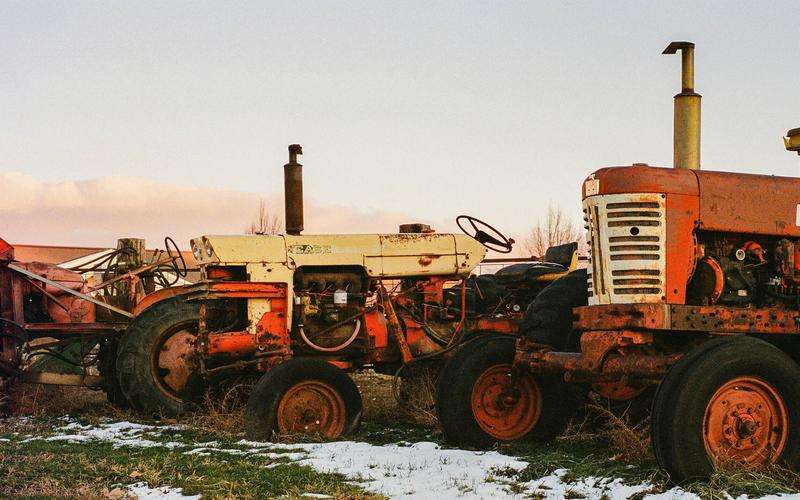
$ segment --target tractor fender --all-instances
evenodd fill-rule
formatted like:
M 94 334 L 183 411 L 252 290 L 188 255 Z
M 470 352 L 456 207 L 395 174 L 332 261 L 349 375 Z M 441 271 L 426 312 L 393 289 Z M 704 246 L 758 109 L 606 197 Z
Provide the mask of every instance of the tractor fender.
M 174 297 L 188 293 L 191 287 L 189 286 L 174 286 L 167 288 L 163 288 L 157 291 L 147 295 L 134 307 L 132 312 L 136 317 L 145 310 L 155 304 Z

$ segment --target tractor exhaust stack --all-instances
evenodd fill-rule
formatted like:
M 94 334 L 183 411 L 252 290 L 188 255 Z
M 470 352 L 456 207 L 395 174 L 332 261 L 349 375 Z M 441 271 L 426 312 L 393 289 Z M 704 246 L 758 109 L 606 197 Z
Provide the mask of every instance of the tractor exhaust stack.
M 663 54 L 676 54 L 680 49 L 682 57 L 682 91 L 674 97 L 674 124 L 673 167 L 696 170 L 700 170 L 700 140 L 701 118 L 701 95 L 694 91 L 694 43 L 684 41 L 680 42 L 672 42 L 664 49 Z
M 788 131 L 784 139 L 785 148 L 789 151 L 798 153 L 800 156 L 800 128 L 796 128 Z
M 297 162 L 297 155 L 302 155 L 302 146 L 298 144 L 293 144 L 288 147 L 289 153 L 289 161 L 284 167 L 285 218 L 285 229 L 287 234 L 292 235 L 300 235 L 304 228 L 303 190 L 302 169 L 302 165 Z

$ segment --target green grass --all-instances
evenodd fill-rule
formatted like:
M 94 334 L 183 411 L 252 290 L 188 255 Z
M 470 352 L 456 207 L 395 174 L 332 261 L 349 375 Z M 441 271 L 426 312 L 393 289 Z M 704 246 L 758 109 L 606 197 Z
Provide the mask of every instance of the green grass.
M 160 430 L 160 435 L 147 434 L 141 437 L 160 442 L 174 441 L 187 444 L 182 449 L 114 447 L 109 443 L 96 442 L 78 443 L 39 440 L 22 443 L 26 435 L 46 436 L 65 423 L 59 416 L 68 413 L 81 423 L 96 424 L 107 414 L 115 420 L 141 421 L 131 414 L 116 412 L 96 398 L 72 407 L 49 404 L 28 420 L 0 423 L 0 437 L 13 440 L 0 443 L 0 495 L 98 497 L 105 490 L 142 481 L 153 487 L 166 485 L 183 488 L 186 494 L 202 493 L 204 497 L 297 497 L 304 493 L 322 493 L 338 498 L 381 498 L 359 487 L 358 483 L 336 474 L 323 474 L 280 458 L 272 459 L 263 456 L 216 453 L 206 456 L 183 454 L 197 443 L 217 441 L 220 448 L 243 449 L 235 443 L 241 438 L 241 413 L 238 409 L 227 412 L 211 411 L 182 420 L 183 430 Z M 625 427 L 625 423 L 608 417 L 599 422 L 596 415 L 572 427 L 566 435 L 549 444 L 520 443 L 498 447 L 496 451 L 519 458 L 529 464 L 522 472 L 496 470 L 491 473 L 490 481 L 509 483 L 509 492 L 526 493 L 524 483 L 549 475 L 560 468 L 570 470 L 562 480 L 573 482 L 588 477 L 620 478 L 627 484 L 652 483 L 654 493 L 671 488 L 664 473 L 658 469 L 649 451 L 647 427 Z M 361 429 L 349 439 L 380 445 L 389 443 L 431 441 L 450 448 L 437 429 L 418 424 L 399 416 L 398 409 L 385 393 L 369 394 L 367 390 L 386 390 L 372 379 L 361 387 L 365 396 L 365 417 Z M 728 470 L 717 473 L 707 482 L 684 485 L 685 489 L 705 498 L 724 498 L 724 491 L 734 497 L 745 493 L 752 497 L 800 490 L 800 474 L 773 467 L 766 471 Z M 44 394 L 39 399 L 52 403 L 53 399 Z
M 298 496 L 304 492 L 326 494 L 339 498 L 375 498 L 339 475 L 319 473 L 308 467 L 290 463 L 284 458 L 272 459 L 255 455 L 243 456 L 218 453 L 206 456 L 183 454 L 193 446 L 177 449 L 128 447 L 114 448 L 111 443 L 97 442 L 76 443 L 38 440 L 25 442 L 12 432 L 13 428 L 0 433 L 0 437 L 11 438 L 12 442 L 0 442 L 0 495 L 51 496 L 73 495 L 80 496 L 82 491 L 98 491 L 142 481 L 154 487 L 165 485 L 182 488 L 185 494 L 202 493 L 204 497 L 253 497 Z M 192 443 L 182 432 L 159 436 L 145 435 L 146 439 Z M 201 442 L 211 438 L 234 447 L 228 438 L 203 433 Z M 48 422 L 41 421 L 39 429 L 46 429 Z

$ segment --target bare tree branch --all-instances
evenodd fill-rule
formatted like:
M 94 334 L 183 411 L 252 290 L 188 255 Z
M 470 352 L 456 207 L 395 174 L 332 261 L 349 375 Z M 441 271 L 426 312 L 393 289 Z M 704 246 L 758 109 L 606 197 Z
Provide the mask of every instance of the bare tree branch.
M 549 247 L 581 240 L 582 235 L 581 232 L 572 219 L 560 207 L 550 204 L 544 221 L 539 219 L 524 242 L 523 246 L 527 252 L 536 257 L 542 258 Z
M 266 201 L 262 199 L 260 201 L 258 217 L 245 229 L 245 234 L 270 235 L 275 235 L 280 233 L 282 229 L 282 225 L 278 216 L 271 213 L 267 205 Z

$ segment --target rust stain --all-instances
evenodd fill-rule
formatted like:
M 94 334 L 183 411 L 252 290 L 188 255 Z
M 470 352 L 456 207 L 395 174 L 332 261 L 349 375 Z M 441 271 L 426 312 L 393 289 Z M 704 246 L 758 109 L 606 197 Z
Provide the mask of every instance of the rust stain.
M 419 258 L 418 262 L 422 267 L 427 266 L 431 264 L 435 259 L 438 259 L 442 256 L 438 255 L 432 254 L 426 254 L 428 255 L 423 255 Z

